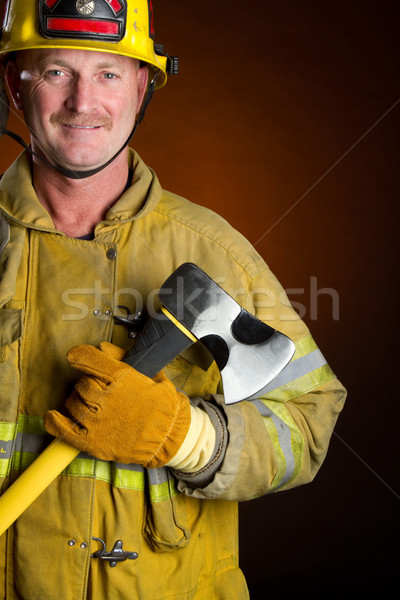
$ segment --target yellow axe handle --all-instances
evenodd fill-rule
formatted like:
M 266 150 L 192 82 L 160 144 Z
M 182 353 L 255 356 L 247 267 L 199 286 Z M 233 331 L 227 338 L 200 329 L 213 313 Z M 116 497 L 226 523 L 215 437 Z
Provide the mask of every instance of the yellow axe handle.
M 50 484 L 75 457 L 79 454 L 79 450 L 69 445 L 61 439 L 55 439 L 0 497 L 0 534 L 1 536 L 25 510 Z

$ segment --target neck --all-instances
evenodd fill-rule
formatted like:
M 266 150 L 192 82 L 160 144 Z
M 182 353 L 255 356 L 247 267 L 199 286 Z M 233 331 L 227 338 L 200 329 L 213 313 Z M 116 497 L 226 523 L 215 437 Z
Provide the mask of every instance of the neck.
M 40 202 L 49 213 L 56 228 L 70 237 L 80 237 L 91 233 L 99 222 L 105 219 L 107 213 L 119 198 L 125 190 L 129 172 L 127 156 L 127 149 L 107 167 L 87 179 L 69 179 L 41 162 L 33 161 L 33 184 Z

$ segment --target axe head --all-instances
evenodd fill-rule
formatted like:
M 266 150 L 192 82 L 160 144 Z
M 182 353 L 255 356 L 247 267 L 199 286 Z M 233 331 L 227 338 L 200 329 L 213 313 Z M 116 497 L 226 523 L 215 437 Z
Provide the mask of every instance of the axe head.
M 288 337 L 259 320 L 244 309 L 203 271 L 193 263 L 184 263 L 165 282 L 159 293 L 160 299 L 165 308 L 189 331 L 208 348 L 220 370 L 224 391 L 225 404 L 230 404 L 259 397 L 267 386 L 281 371 L 288 364 L 294 353 L 294 344 Z

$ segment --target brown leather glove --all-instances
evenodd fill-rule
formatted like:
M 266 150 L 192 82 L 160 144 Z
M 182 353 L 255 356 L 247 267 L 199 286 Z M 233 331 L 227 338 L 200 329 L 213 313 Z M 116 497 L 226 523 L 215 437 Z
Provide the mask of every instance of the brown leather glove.
M 185 394 L 178 392 L 170 380 L 160 373 L 152 380 L 121 361 L 125 352 L 121 349 L 108 343 L 102 343 L 99 350 L 89 345 L 76 346 L 67 353 L 67 359 L 70 364 L 84 373 L 77 383 L 74 391 L 66 401 L 65 405 L 72 418 L 67 417 L 54 410 L 46 412 L 44 420 L 45 429 L 52 435 L 63 438 L 67 443 L 97 458 L 109 461 L 140 464 L 148 468 L 162 467 L 175 456 L 183 442 L 189 429 L 191 417 L 190 403 Z

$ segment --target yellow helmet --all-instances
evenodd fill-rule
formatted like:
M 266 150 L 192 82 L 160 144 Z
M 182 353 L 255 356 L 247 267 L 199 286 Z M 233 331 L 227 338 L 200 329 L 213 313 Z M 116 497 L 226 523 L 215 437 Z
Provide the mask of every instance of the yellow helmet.
M 153 11 L 151 0 L 0 0 L 0 6 L 4 3 L 4 18 L 0 46 L 0 55 L 22 50 L 41 48 L 57 48 L 93 50 L 128 56 L 145 62 L 153 72 L 158 74 L 155 87 L 162 87 L 166 82 L 168 74 L 176 73 L 178 69 L 177 59 L 164 53 L 162 46 L 154 44 Z

